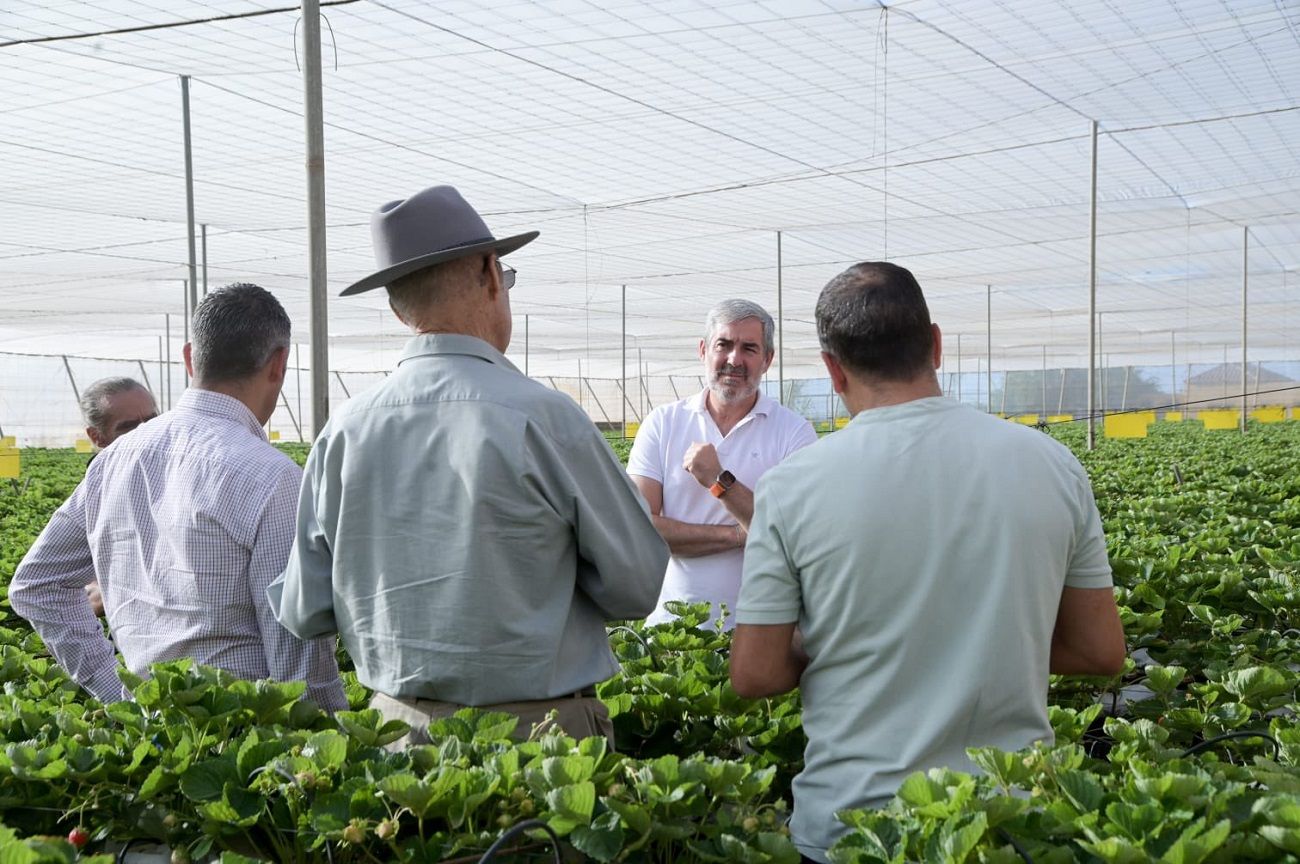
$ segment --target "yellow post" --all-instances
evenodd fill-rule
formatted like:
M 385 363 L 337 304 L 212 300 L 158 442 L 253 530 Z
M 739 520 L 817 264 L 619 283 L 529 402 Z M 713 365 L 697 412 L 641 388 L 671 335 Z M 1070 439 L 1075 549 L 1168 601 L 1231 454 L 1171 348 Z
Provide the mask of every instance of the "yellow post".
M 1038 423 L 1039 418 L 1037 414 L 1023 414 L 1014 418 L 1017 423 L 1030 426 L 1035 425 Z
M 74 448 L 76 453 L 89 453 L 93 452 L 93 443 L 87 439 L 81 438 L 75 439 Z

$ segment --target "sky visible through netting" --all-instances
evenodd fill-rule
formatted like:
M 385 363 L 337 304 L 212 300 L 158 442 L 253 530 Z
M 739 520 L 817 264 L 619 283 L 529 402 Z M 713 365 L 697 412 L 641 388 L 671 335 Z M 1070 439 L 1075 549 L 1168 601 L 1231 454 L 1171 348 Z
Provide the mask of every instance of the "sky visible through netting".
M 1241 363 L 1243 277 L 1247 280 L 1249 364 L 1300 360 L 1300 7 L 1289 0 L 1014 2 L 734 2 L 325 0 L 323 36 L 328 266 L 331 295 L 372 270 L 368 218 L 377 205 L 440 182 L 456 185 L 501 236 L 535 227 L 542 237 L 515 255 L 513 360 L 536 376 L 615 378 L 628 376 L 694 376 L 704 313 L 720 298 L 750 297 L 781 312 L 786 378 L 821 376 L 811 309 L 824 282 L 854 261 L 889 259 L 914 270 L 946 335 L 945 372 L 1004 371 L 1077 368 L 1087 365 L 1091 122 L 1098 122 L 1098 301 L 1101 350 L 1109 367 Z M 308 299 L 300 11 L 293 5 L 249 0 L 5 0 L 0 18 L 0 352 L 116 358 L 145 364 L 180 355 L 188 262 L 179 75 L 190 76 L 196 222 L 207 285 L 253 280 L 281 297 L 306 343 Z M 377 373 L 392 366 L 407 336 L 378 293 L 329 301 L 330 366 L 341 373 Z

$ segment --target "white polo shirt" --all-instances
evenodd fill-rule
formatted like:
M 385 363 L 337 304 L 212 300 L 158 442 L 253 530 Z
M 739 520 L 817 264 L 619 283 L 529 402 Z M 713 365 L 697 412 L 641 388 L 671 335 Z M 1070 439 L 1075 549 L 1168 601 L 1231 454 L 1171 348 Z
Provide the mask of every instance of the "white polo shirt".
M 810 422 L 761 392 L 752 410 L 724 438 L 705 406 L 705 390 L 693 396 L 655 408 L 640 426 L 629 456 L 627 473 L 659 482 L 663 488 L 663 516 L 691 524 L 730 525 L 737 522 L 724 506 L 682 466 L 686 452 L 693 443 L 713 443 L 723 469 L 731 471 L 739 482 L 753 490 L 762 474 L 793 452 L 818 440 Z M 743 565 L 743 550 L 737 549 L 706 556 L 670 558 L 657 608 L 647 620 L 650 624 L 671 620 L 663 604 L 670 600 L 714 603 L 714 617 L 721 613 L 717 605 L 725 602 L 729 611 L 726 627 L 732 627 Z

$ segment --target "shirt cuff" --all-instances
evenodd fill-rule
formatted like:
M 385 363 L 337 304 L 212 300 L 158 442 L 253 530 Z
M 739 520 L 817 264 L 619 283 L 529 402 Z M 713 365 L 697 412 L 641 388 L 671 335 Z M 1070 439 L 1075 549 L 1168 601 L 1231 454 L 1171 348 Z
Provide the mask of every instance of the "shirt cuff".
M 1065 582 L 1066 587 L 1082 589 L 1100 589 L 1113 587 L 1113 579 L 1112 574 L 1109 570 L 1104 572 L 1084 573 L 1072 573 L 1067 575 Z
M 735 623 L 742 624 L 775 625 L 795 623 L 799 620 L 799 608 L 784 608 L 782 609 L 736 609 L 735 614 Z

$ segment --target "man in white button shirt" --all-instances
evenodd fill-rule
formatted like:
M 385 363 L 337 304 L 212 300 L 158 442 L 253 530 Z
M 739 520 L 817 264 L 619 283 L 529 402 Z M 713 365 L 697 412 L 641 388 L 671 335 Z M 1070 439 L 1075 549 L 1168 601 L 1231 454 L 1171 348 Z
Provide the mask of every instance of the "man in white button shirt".
M 734 611 L 739 590 L 745 540 L 753 508 L 753 488 L 762 474 L 793 452 L 817 440 L 810 422 L 759 391 L 761 379 L 774 358 L 774 319 L 759 305 L 745 299 L 722 300 L 709 312 L 699 350 L 709 385 L 701 393 L 654 409 L 640 426 L 629 457 L 628 472 L 649 505 L 656 527 L 672 551 L 656 611 L 647 619 L 650 624 L 672 620 L 664 604 L 673 600 L 712 603 L 714 616 L 720 616 L 722 604 Z M 729 611 L 723 625 L 729 629 L 733 621 Z
M 292 460 L 269 445 L 262 427 L 274 411 L 286 368 L 291 324 L 279 302 L 263 288 L 241 283 L 211 293 L 196 307 L 192 341 L 183 348 L 192 384 L 172 410 L 117 441 L 92 461 L 82 482 L 51 519 L 14 574 L 9 591 L 11 607 L 33 625 L 62 668 L 93 696 L 105 703 L 130 698 L 118 678 L 115 643 L 132 673 L 145 674 L 152 663 L 187 657 L 249 679 L 304 680 L 308 696 L 329 711 L 347 707 L 334 656 L 334 640 L 300 641 L 277 623 L 265 596 L 266 586 L 282 572 L 291 547 L 301 472 Z M 110 642 L 81 592 L 97 576 L 113 638 Z

